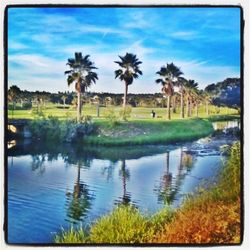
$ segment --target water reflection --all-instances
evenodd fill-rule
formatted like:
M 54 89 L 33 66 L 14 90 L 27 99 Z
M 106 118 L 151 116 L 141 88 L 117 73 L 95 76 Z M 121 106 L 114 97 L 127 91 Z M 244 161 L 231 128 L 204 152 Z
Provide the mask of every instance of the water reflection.
M 158 200 L 164 204 L 169 205 L 171 205 L 176 198 L 176 196 L 180 189 L 182 182 L 187 174 L 189 173 L 194 165 L 195 160 L 195 156 L 187 152 L 183 151 L 183 147 L 180 147 L 179 152 L 180 150 L 179 164 L 176 165 L 176 171 L 174 168 L 173 171 L 175 171 L 175 175 L 171 172 L 170 171 L 170 153 L 168 150 L 166 153 L 166 167 L 161 177 L 160 184 L 156 189 L 156 191 L 158 194 Z
M 117 202 L 117 204 L 121 204 L 126 205 L 130 204 L 131 200 L 131 195 L 128 191 L 127 193 L 127 181 L 129 181 L 130 175 L 130 173 L 128 169 L 126 169 L 126 161 L 123 159 L 121 162 L 121 167 L 119 171 L 119 176 L 121 177 L 122 181 L 122 188 L 123 192 L 122 197 L 119 198 Z
M 233 128 L 237 128 L 240 129 L 240 121 L 238 118 L 237 120 L 225 121 L 214 122 L 212 123 L 214 130 L 223 130 L 224 132 L 229 129 Z
M 44 154 L 42 155 L 33 155 L 32 158 L 31 166 L 31 170 L 36 172 L 41 175 L 43 175 L 45 171 L 46 167 L 45 168 L 45 163 L 46 159 Z
M 227 144 L 231 144 L 237 137 L 231 135 L 219 133 L 208 138 L 187 143 L 167 145 L 111 148 L 99 147 L 87 147 L 83 145 L 58 144 L 27 141 L 16 141 L 16 145 L 8 149 L 8 233 L 10 242 L 22 242 L 43 243 L 52 241 L 51 232 L 58 232 L 61 227 L 68 228 L 71 223 L 86 225 L 112 210 L 118 204 L 134 204 L 141 210 L 155 212 L 165 205 L 172 206 L 177 206 L 181 204 L 183 195 L 193 191 L 205 179 L 215 175 L 216 171 L 221 165 L 220 146 Z
M 88 211 L 91 207 L 91 202 L 94 197 L 92 193 L 91 195 L 88 187 L 85 183 L 80 180 L 80 175 L 81 165 L 82 164 L 78 163 L 77 168 L 77 176 L 76 181 L 74 185 L 73 192 L 67 191 L 66 193 L 67 199 L 66 204 L 68 208 L 67 209 L 67 215 L 70 220 L 69 221 L 74 223 L 77 221 L 81 221 L 86 215 Z

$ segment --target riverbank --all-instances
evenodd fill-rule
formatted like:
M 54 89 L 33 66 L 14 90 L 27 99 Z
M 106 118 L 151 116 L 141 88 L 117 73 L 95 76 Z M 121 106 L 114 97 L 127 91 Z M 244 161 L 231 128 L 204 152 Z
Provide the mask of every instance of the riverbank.
M 241 167 L 240 144 L 236 143 L 231 149 L 231 155 L 229 159 L 222 169 L 215 183 L 211 183 L 208 188 L 200 188 L 194 195 L 190 195 L 179 209 L 175 210 L 170 210 L 166 207 L 153 215 L 142 214 L 138 209 L 132 206 L 119 206 L 110 213 L 94 222 L 89 228 L 81 228 L 78 230 L 63 231 L 55 237 L 55 243 L 70 243 L 105 244 L 128 244 L 139 243 L 143 244 L 147 243 L 158 244 L 220 244 L 239 244 L 242 242 L 241 233 L 241 209 L 240 194 L 241 186 L 240 179 Z
M 179 119 L 167 121 L 166 120 L 148 119 L 140 120 L 118 121 L 113 123 L 106 119 L 92 120 L 91 118 L 80 124 L 77 123 L 73 120 L 60 120 L 55 117 L 43 118 L 32 120 L 25 120 L 28 125 L 21 131 L 29 131 L 33 138 L 60 143 L 71 142 L 77 142 L 87 145 L 114 146 L 128 146 L 135 145 L 158 144 L 181 142 L 195 140 L 210 135 L 213 131 L 212 122 L 217 121 L 233 120 L 240 117 L 233 115 L 222 116 L 211 116 L 208 118 L 199 118 Z M 21 137 L 22 132 L 16 133 Z M 12 132 L 11 139 L 15 136 Z
M 179 120 L 167 121 L 156 121 L 152 120 L 138 121 L 121 122 L 111 127 L 108 121 L 102 121 L 96 122 L 97 129 L 95 134 L 84 137 L 84 143 L 94 145 L 117 146 L 132 145 L 155 144 L 160 144 L 186 141 L 193 140 L 206 136 L 212 133 L 213 131 L 212 123 L 205 119 L 201 119 L 198 118 L 194 119 Z

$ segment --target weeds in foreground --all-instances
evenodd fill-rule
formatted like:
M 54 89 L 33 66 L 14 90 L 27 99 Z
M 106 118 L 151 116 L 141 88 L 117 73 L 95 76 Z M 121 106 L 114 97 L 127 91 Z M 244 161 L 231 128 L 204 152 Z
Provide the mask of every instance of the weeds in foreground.
M 236 143 L 232 146 L 231 151 L 230 158 L 222 170 L 218 179 L 218 183 L 208 190 L 201 189 L 199 194 L 189 197 L 184 204 L 175 214 L 173 221 L 170 223 L 165 225 L 165 229 L 156 235 L 152 241 L 155 243 L 203 243 L 240 243 L 241 240 L 240 235 L 240 167 L 240 143 Z

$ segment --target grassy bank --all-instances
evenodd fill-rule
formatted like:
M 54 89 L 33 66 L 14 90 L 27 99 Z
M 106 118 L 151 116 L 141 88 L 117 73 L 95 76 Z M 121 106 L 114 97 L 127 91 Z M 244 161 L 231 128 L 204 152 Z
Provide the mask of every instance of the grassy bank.
M 71 142 L 75 141 L 89 145 L 116 146 L 144 145 L 147 144 L 160 144 L 178 142 L 193 140 L 209 135 L 213 132 L 213 127 L 211 122 L 206 119 L 196 118 L 185 119 L 181 120 L 161 121 L 151 119 L 127 121 L 119 121 L 114 124 L 107 120 L 102 120 L 94 121 L 91 119 L 86 119 L 80 123 L 73 120 L 60 120 L 54 117 L 31 120 L 28 123 L 28 127 L 33 137 L 37 139 L 39 138 L 48 141 L 59 142 Z
M 208 120 L 202 119 L 188 119 L 182 120 L 164 121 L 150 120 L 138 121 L 122 122 L 116 125 L 111 127 L 107 121 L 100 121 L 96 123 L 97 127 L 97 133 L 93 135 L 88 136 L 84 138 L 84 142 L 88 144 L 111 146 L 133 145 L 152 144 L 156 144 L 186 141 L 200 138 L 201 137 L 209 135 L 213 130 L 212 124 Z
M 231 154 L 230 158 L 222 169 L 216 183 L 211 184 L 209 189 L 199 189 L 199 192 L 189 197 L 179 209 L 172 211 L 165 208 L 153 215 L 142 214 L 139 210 L 131 206 L 122 206 L 115 208 L 112 212 L 107 215 L 102 217 L 93 223 L 90 228 L 84 229 L 64 231 L 55 237 L 55 243 L 109 243 L 114 244 L 118 243 L 123 244 L 142 243 L 155 243 L 159 244 L 164 243 L 168 244 L 177 243 L 187 244 L 191 243 L 202 244 L 210 243 L 215 244 L 227 244 L 231 243 L 238 244 L 241 242 L 240 227 L 240 144 L 238 143 L 231 148 Z

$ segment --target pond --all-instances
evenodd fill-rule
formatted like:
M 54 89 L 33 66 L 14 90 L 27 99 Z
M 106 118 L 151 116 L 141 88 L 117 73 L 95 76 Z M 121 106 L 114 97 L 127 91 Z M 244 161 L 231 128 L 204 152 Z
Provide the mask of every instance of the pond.
M 196 190 L 199 185 L 211 181 L 211 177 L 215 177 L 225 157 L 221 155 L 220 147 L 225 144 L 230 144 L 238 138 L 231 133 L 226 133 L 225 128 L 239 127 L 239 123 L 235 123 L 230 127 L 226 122 L 225 126 L 213 124 L 223 131 L 194 142 L 167 145 L 130 147 L 86 147 L 82 145 L 74 145 L 66 144 L 60 145 L 48 143 L 24 141 L 11 141 L 8 145 L 8 202 L 7 206 L 8 216 L 8 243 L 51 243 L 56 233 L 60 232 L 61 228 L 67 229 L 71 226 L 88 225 L 101 216 L 107 213 L 119 204 L 133 204 L 146 213 L 153 213 L 165 206 L 177 207 L 181 204 L 185 195 Z

